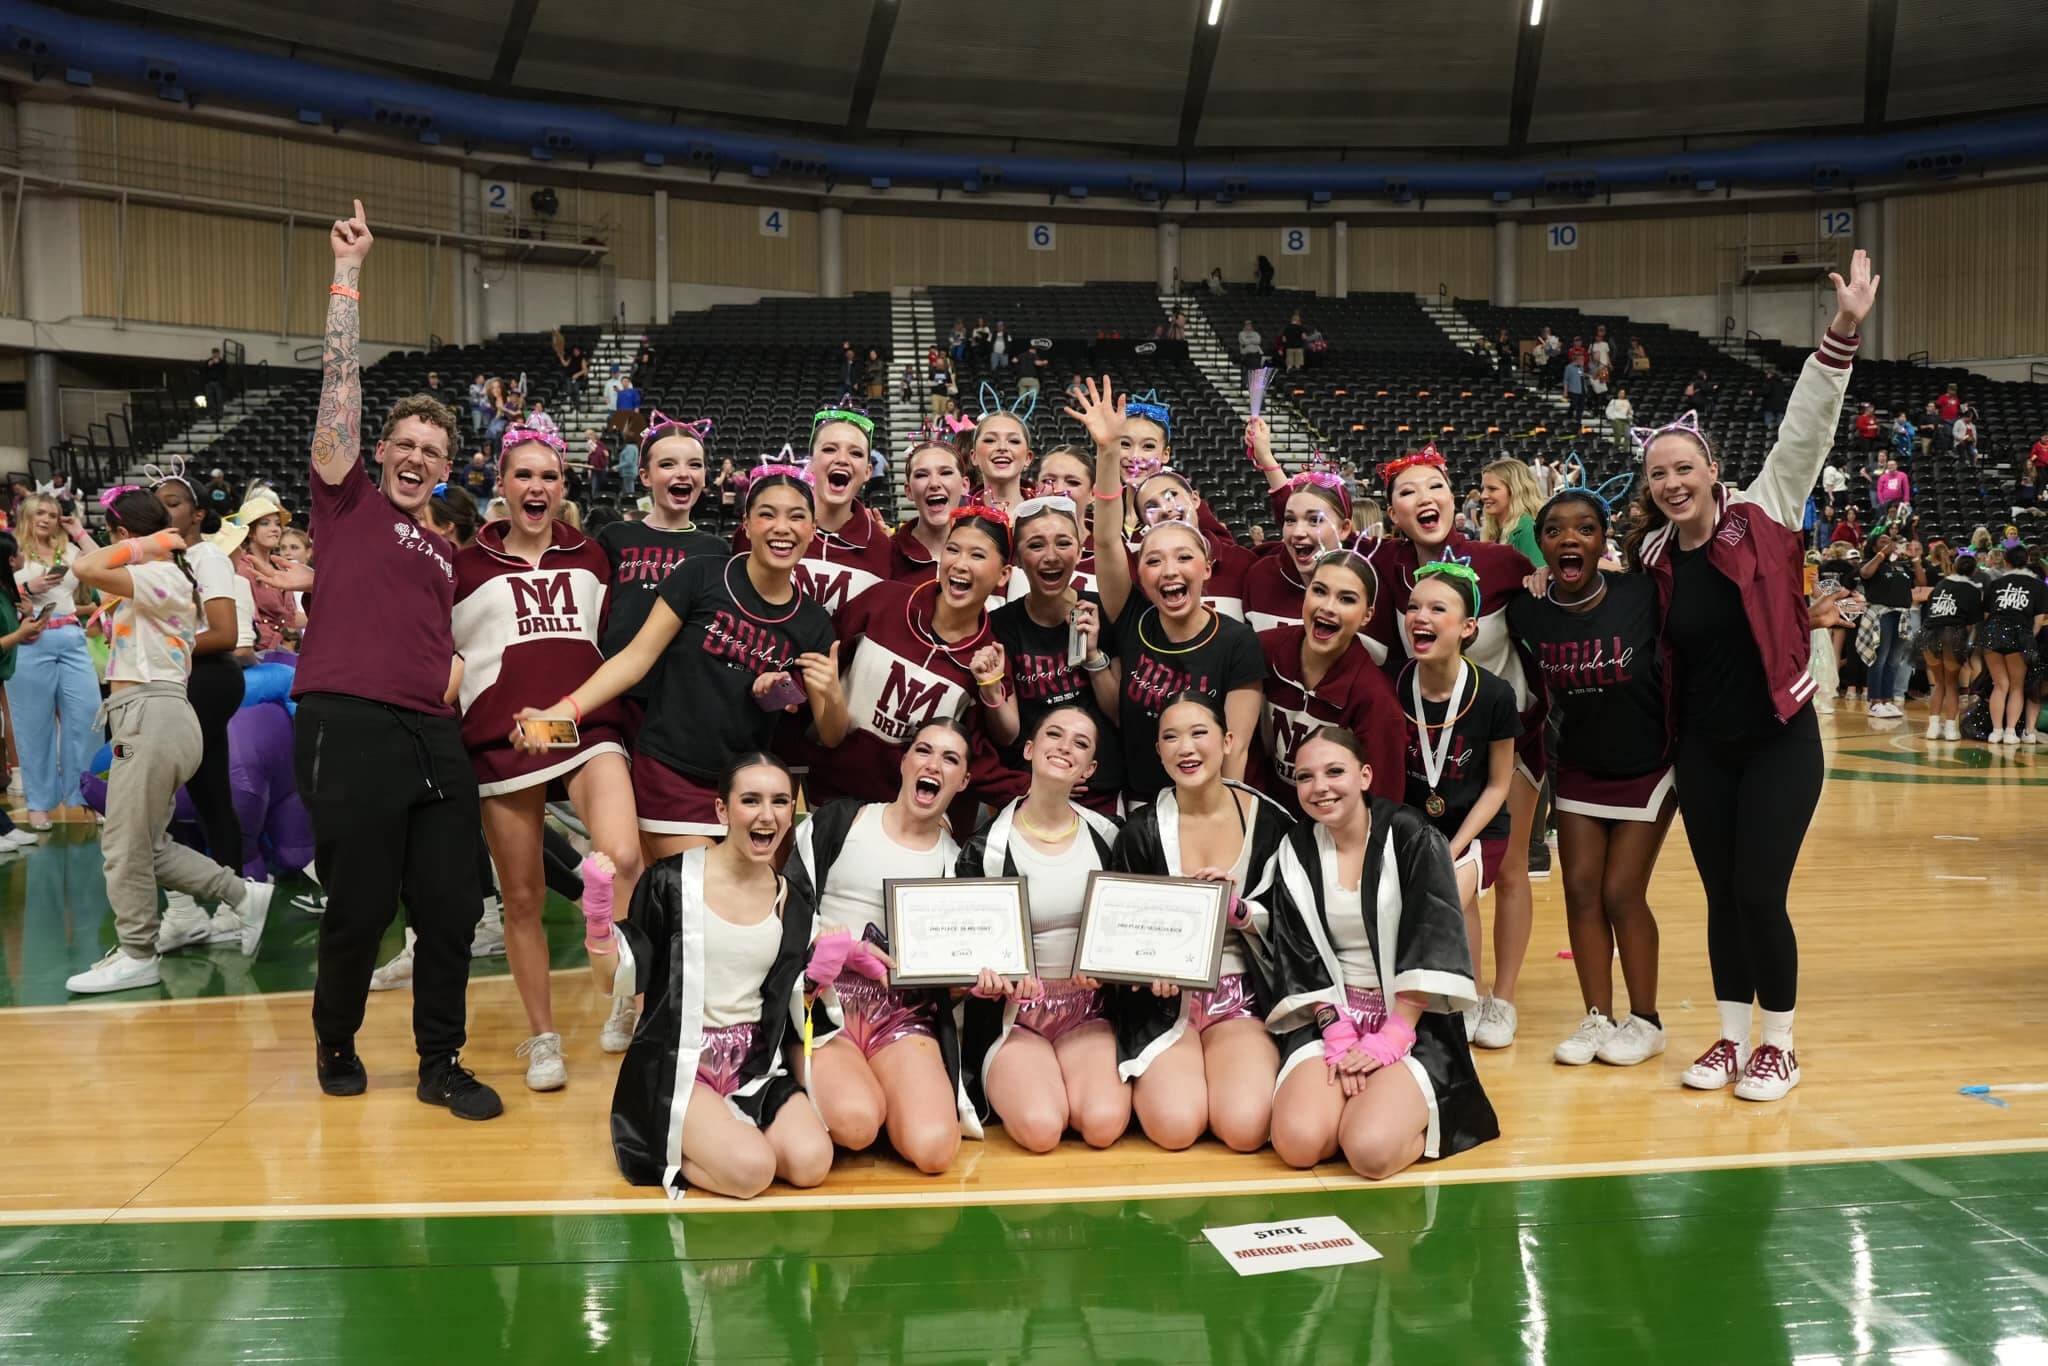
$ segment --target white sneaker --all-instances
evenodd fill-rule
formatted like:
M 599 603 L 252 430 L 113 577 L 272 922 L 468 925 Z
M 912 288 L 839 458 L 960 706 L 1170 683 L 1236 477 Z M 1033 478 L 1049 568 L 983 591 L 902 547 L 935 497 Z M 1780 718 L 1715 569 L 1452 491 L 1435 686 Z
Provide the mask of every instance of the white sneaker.
M 2021 743 L 2020 734 L 2017 729 L 2007 729 L 1999 733 L 2001 742 L 2008 745 L 2017 745 Z
M 1634 1066 L 1663 1053 L 1667 1045 L 1666 1033 L 1662 1027 L 1631 1015 L 1600 1048 L 1597 1056 L 1601 1062 L 1616 1066 Z
M 1554 1060 L 1562 1065 L 1581 1066 L 1589 1064 L 1619 1028 L 1613 1020 L 1596 1008 L 1590 1009 L 1573 1034 L 1557 1045 L 1553 1052 Z
M 1508 1047 L 1515 1041 L 1518 1018 L 1516 1007 L 1510 1002 L 1488 997 L 1481 1004 L 1480 1016 L 1471 1041 L 1481 1048 L 1496 1049 Z
M 66 989 L 74 994 L 102 994 L 160 984 L 159 958 L 155 955 L 145 958 L 131 957 L 117 946 L 90 969 L 67 978 Z
M 1741 1075 L 1750 1055 L 1747 1044 L 1721 1038 L 1689 1066 L 1681 1078 L 1683 1085 L 1699 1090 L 1719 1090 L 1732 1084 Z
M 610 1013 L 603 1026 L 599 1043 L 604 1052 L 614 1054 L 626 1052 L 633 1037 L 638 1021 L 638 1011 L 631 997 L 613 999 Z
M 18 826 L 0 838 L 0 845 L 17 849 L 29 848 L 39 843 L 40 836 L 25 827 Z
M 207 914 L 196 906 L 190 898 L 178 893 L 171 893 L 171 905 L 162 914 L 156 939 L 156 950 L 159 955 L 172 952 L 190 945 L 208 943 L 210 936 L 210 924 Z
M 222 904 L 213 910 L 209 924 L 210 930 L 208 943 L 216 945 L 231 945 L 239 947 L 244 926 L 241 917 L 234 909 Z
M 483 915 L 474 931 L 471 949 L 472 958 L 505 957 L 504 929 L 502 919 L 502 905 L 498 897 L 485 898 Z
M 241 921 L 240 949 L 244 957 L 256 956 L 275 890 L 273 884 L 252 880 L 245 880 L 245 896 L 243 902 L 234 911 Z
M 1755 1050 L 1734 1088 L 1735 1097 L 1745 1100 L 1767 1102 L 1781 1099 L 1799 1084 L 1801 1077 L 1796 1051 L 1762 1043 Z
M 562 1055 L 562 1042 L 558 1033 L 548 1032 L 531 1037 L 515 1049 L 515 1055 L 528 1057 L 528 1064 L 525 1079 L 528 1088 L 535 1091 L 550 1091 L 564 1088 L 568 1079 Z
M 414 949 L 412 940 L 408 940 L 394 957 L 373 972 L 370 982 L 370 991 L 388 991 L 412 982 L 414 968 Z
M 1928 740 L 1940 740 L 1942 736 L 1942 722 L 1940 717 L 1930 715 L 1924 738 Z
M 1942 739 L 1950 741 L 1956 741 L 1960 739 L 1959 722 L 1955 717 L 1943 720 L 1943 725 Z
M 2014 743 L 2025 745 L 2036 745 L 2040 743 L 2038 735 L 2033 730 L 2026 730 L 2019 733 Z

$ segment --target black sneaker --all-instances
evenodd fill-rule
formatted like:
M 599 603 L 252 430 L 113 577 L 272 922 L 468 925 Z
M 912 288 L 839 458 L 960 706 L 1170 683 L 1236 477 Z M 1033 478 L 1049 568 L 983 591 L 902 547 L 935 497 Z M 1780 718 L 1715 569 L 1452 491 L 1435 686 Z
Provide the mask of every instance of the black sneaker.
M 1534 879 L 1540 880 L 1549 877 L 1552 867 L 1552 857 L 1547 844 L 1538 844 L 1531 849 L 1528 858 L 1528 873 Z
M 333 1046 L 316 1043 L 316 1069 L 321 1089 L 329 1096 L 354 1096 L 363 1094 L 367 1086 L 367 1071 L 351 1045 Z
M 421 1064 L 421 1077 L 416 1094 L 422 1102 L 446 1107 L 458 1117 L 473 1120 L 486 1120 L 503 1114 L 503 1104 L 498 1094 L 461 1065 L 457 1056 L 453 1054 Z

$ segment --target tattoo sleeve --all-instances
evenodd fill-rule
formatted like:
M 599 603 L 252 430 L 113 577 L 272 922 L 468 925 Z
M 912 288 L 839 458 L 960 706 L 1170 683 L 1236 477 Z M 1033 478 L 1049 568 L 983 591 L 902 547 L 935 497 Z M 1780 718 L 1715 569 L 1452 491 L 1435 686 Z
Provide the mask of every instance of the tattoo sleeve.
M 322 363 L 322 389 L 311 449 L 311 461 L 316 472 L 330 484 L 338 483 L 360 455 L 362 391 L 358 348 L 360 324 L 358 300 L 338 292 L 329 295 Z M 337 266 L 334 283 L 356 290 L 360 275 L 360 265 Z

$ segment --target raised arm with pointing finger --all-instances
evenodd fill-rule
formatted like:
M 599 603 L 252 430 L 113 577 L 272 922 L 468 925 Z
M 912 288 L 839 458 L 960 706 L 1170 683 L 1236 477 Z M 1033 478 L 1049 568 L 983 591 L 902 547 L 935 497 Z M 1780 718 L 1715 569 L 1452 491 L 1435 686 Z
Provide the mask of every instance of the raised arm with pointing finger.
M 335 261 L 323 344 L 322 389 L 310 455 L 314 470 L 327 484 L 338 484 L 360 456 L 362 391 L 359 354 L 361 269 L 374 241 L 365 221 L 362 202 L 353 200 L 353 216 L 334 222 L 329 237 Z

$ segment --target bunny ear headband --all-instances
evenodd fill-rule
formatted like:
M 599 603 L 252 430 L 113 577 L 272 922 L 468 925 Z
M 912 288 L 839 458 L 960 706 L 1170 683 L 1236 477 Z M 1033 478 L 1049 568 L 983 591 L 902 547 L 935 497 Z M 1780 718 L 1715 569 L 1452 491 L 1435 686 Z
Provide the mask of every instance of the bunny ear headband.
M 141 474 L 148 487 L 153 489 L 164 483 L 175 481 L 183 484 L 196 500 L 197 490 L 186 470 L 186 462 L 182 456 L 173 454 L 166 457 L 166 464 L 147 463 L 141 467 Z
M 981 383 L 978 398 L 980 419 L 985 420 L 991 416 L 1004 415 L 1012 416 L 1027 426 L 1035 412 L 1039 396 L 1035 390 L 1022 393 L 1012 405 L 1005 406 L 999 393 L 989 381 L 985 380 Z
M 713 428 L 713 422 L 709 417 L 687 422 L 665 415 L 658 408 L 651 411 L 651 420 L 642 437 L 642 449 L 651 448 L 656 442 L 666 436 L 681 435 L 696 439 L 701 444 L 707 444 Z
M 1646 455 L 1648 446 L 1659 437 L 1670 434 L 1682 434 L 1692 439 L 1710 460 L 1715 458 L 1713 449 L 1707 437 L 1700 429 L 1698 415 L 1695 410 L 1688 410 L 1674 421 L 1659 427 L 1633 427 L 1629 429 L 1630 438 L 1638 450 Z

